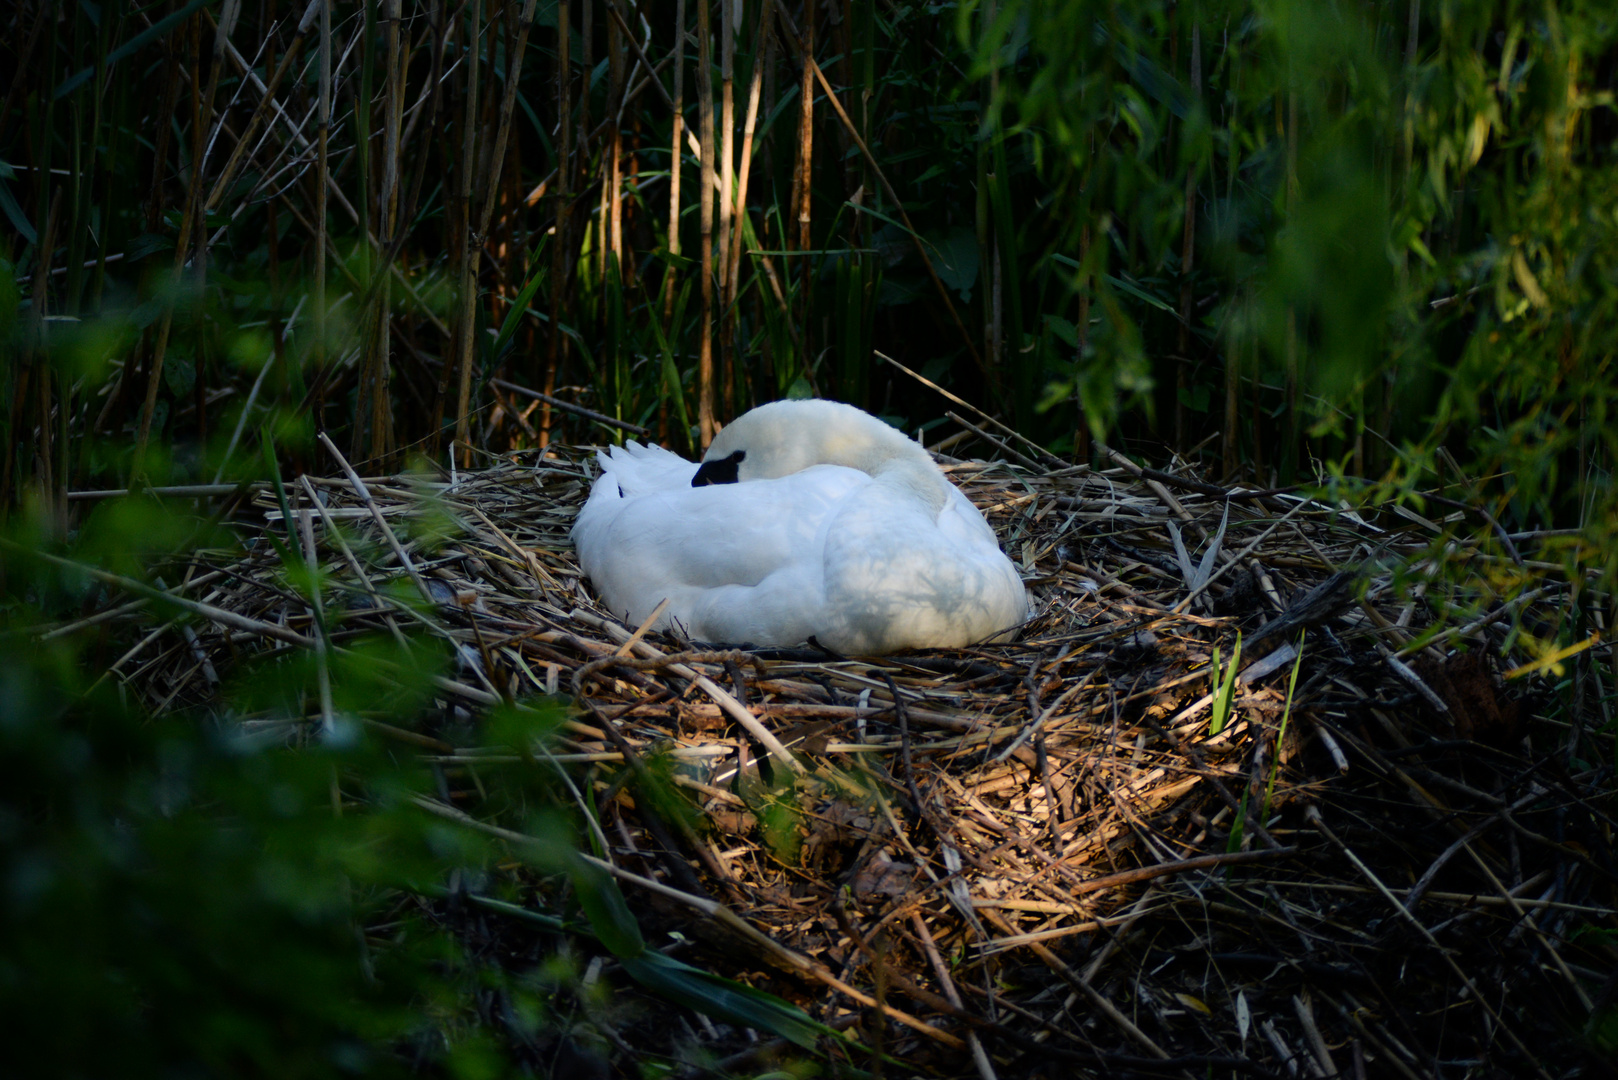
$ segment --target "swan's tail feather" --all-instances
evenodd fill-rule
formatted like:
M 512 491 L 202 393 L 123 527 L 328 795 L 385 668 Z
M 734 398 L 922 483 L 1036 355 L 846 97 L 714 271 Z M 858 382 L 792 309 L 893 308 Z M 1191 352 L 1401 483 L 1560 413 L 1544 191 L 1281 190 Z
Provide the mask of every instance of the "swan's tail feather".
M 657 445 L 644 445 L 630 439 L 624 446 L 612 446 L 597 452 L 597 461 L 601 470 L 601 483 L 610 475 L 624 497 L 688 485 L 698 466 Z

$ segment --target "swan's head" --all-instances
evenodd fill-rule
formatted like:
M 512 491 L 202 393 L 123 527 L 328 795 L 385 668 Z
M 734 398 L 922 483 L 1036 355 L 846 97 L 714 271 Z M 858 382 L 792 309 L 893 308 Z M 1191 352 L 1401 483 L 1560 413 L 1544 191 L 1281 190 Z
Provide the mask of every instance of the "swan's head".
M 820 464 L 842 465 L 875 475 L 896 464 L 923 463 L 934 475 L 938 472 L 922 448 L 890 425 L 851 405 L 819 399 L 779 401 L 762 405 L 738 417 L 716 436 L 692 482 L 693 486 L 783 477 Z

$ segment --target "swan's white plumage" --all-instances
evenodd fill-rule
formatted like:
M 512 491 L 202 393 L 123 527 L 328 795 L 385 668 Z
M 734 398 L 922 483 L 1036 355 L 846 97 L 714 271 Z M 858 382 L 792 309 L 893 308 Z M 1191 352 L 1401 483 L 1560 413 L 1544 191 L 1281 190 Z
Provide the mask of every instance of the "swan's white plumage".
M 653 628 L 678 624 L 693 640 L 790 646 L 811 638 L 838 652 L 868 654 L 920 647 L 957 647 L 1005 633 L 1027 617 L 1027 591 L 982 516 L 918 446 L 890 426 L 852 406 L 812 400 L 777 402 L 754 409 L 723 429 L 704 458 L 713 463 L 742 450 L 737 482 L 691 487 L 699 466 L 662 449 L 633 443 L 598 454 L 601 473 L 572 530 L 581 565 L 606 607 L 636 626 L 666 597 L 670 603 Z

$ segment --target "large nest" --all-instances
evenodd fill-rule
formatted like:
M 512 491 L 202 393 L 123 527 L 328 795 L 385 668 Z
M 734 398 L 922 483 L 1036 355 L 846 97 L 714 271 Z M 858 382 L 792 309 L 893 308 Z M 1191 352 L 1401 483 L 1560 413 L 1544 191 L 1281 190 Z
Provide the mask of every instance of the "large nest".
M 426 809 L 510 838 L 482 807 L 477 769 L 528 755 L 464 745 L 481 711 L 499 702 L 562 694 L 576 709 L 548 750 L 594 798 L 610 857 L 653 942 L 704 968 L 771 990 L 915 1070 L 945 1075 L 1271 1076 L 1557 1076 L 1603 1072 L 1614 1049 L 1615 931 L 1609 649 L 1587 584 L 1520 555 L 1536 538 L 1460 528 L 1464 506 L 1436 521 L 1408 509 L 1354 512 L 1295 493 L 1220 488 L 1176 461 L 1159 473 L 1112 455 L 1113 468 L 1076 467 L 995 444 L 1018 461 L 939 460 L 990 521 L 1032 588 L 1036 614 L 1015 643 L 871 659 L 795 650 L 720 650 L 622 625 L 596 604 L 572 556 L 567 532 L 594 474 L 587 453 L 524 454 L 456 477 L 302 478 L 286 487 L 292 529 L 272 488 L 256 487 L 234 515 L 244 548 L 199 561 L 172 591 L 202 617 L 156 629 L 118 663 L 117 674 L 156 707 L 208 706 L 227 670 L 249 658 L 315 649 L 315 609 L 276 547 L 318 562 L 333 647 L 367 634 L 441 637 L 455 656 L 427 725 L 409 732 L 374 716 L 375 728 L 439 770 L 441 797 Z M 749 1066 L 781 1048 L 756 1034 L 648 1002 L 639 1012 L 591 1013 L 596 1063 L 635 1076 L 634 1053 Z M 670 776 L 700 813 L 696 827 L 649 793 L 652 775 Z M 295 740 L 334 720 L 315 696 L 302 723 L 274 720 Z M 463 931 L 486 939 L 528 932 L 487 915 Z M 1558 636 L 1589 647 L 1547 657 Z M 550 903 L 544 879 L 533 878 L 531 904 Z

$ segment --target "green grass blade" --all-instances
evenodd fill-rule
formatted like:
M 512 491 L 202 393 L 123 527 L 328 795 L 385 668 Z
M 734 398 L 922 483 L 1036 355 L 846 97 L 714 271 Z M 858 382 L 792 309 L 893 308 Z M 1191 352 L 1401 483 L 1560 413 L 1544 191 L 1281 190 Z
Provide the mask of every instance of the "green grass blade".
M 626 963 L 646 952 L 646 946 L 639 927 L 617 883 L 605 870 L 575 855 L 569 860 L 570 877 L 581 906 L 594 932 L 610 952 Z

